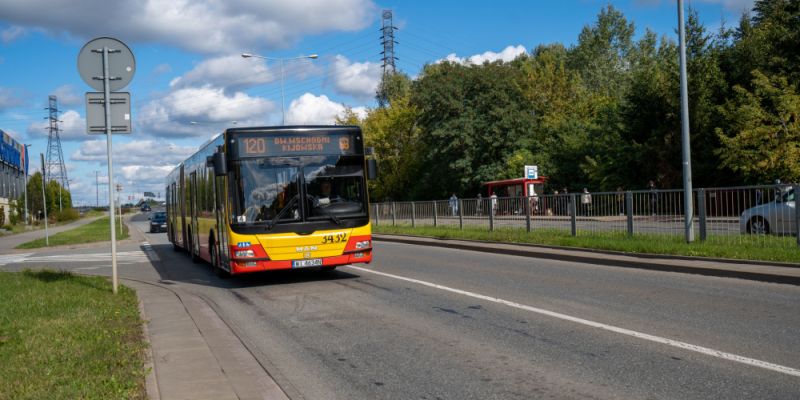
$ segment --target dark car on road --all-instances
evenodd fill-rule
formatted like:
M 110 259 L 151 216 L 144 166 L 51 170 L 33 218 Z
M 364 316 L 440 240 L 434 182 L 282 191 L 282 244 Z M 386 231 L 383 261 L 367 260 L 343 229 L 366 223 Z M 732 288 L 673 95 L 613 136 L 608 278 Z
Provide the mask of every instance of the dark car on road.
M 142 205 L 140 209 L 141 212 L 149 212 L 151 211 L 151 207 L 147 204 L 146 203 Z
M 150 218 L 150 233 L 162 232 L 166 232 L 167 228 L 166 216 L 166 212 L 154 212 Z

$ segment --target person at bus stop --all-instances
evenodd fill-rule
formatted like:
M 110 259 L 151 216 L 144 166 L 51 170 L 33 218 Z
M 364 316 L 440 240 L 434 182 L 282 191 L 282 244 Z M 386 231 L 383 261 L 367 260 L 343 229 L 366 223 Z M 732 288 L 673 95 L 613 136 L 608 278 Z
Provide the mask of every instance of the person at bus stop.
M 650 203 L 651 213 L 653 216 L 657 215 L 658 192 L 657 191 L 655 184 L 653 180 L 650 180 L 648 184 L 648 188 L 650 191 Z
M 457 216 L 458 212 L 458 199 L 455 193 L 453 193 L 449 200 L 449 208 L 450 206 L 452 216 Z
M 482 215 L 483 207 L 483 199 L 481 193 L 478 193 L 476 197 L 476 216 L 480 216 Z
M 584 215 L 588 216 L 591 215 L 592 203 L 592 195 L 591 195 L 586 187 L 583 188 L 583 192 L 581 195 L 581 202 L 583 210 Z
M 496 215 L 498 203 L 497 202 L 498 196 L 493 192 L 490 197 L 491 201 L 491 211 L 492 215 Z

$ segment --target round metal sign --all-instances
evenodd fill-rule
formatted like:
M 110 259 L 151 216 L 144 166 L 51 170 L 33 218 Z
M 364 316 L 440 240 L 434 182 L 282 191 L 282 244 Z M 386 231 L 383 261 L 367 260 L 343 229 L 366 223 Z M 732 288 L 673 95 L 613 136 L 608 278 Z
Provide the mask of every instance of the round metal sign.
M 135 71 L 135 60 L 133 54 L 126 44 L 116 39 L 108 37 L 101 37 L 92 40 L 83 46 L 78 57 L 78 70 L 83 80 L 90 86 L 98 91 L 103 91 L 104 74 L 103 55 L 103 49 L 108 47 L 109 77 L 114 79 L 109 82 L 110 91 L 116 91 L 125 87 L 131 81 Z

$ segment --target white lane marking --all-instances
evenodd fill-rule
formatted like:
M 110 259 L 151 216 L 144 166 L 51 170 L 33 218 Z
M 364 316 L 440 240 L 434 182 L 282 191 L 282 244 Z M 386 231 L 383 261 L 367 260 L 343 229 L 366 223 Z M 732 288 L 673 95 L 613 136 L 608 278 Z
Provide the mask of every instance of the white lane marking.
M 20 253 L 17 254 L 0 255 L 0 266 L 8 264 L 23 262 L 26 258 L 35 253 Z
M 66 263 L 79 262 L 110 262 L 111 258 L 111 253 L 91 253 L 87 254 L 72 254 L 60 255 L 38 256 L 31 256 L 15 261 L 21 263 L 48 262 L 62 262 Z M 149 261 L 147 256 L 142 250 L 134 250 L 136 251 L 117 252 L 118 262 L 122 264 L 129 264 Z
M 160 259 L 156 252 L 149 243 L 150 242 L 144 241 L 146 242 L 142 242 L 143 247 L 144 247 L 143 251 L 145 252 L 147 256 L 150 261 L 160 261 Z
M 418 284 L 474 298 L 488 301 L 576 323 L 621 334 L 671 346 L 715 357 L 745 364 L 778 372 L 794 376 L 800 377 L 800 370 L 793 368 L 704 347 L 657 336 L 584 319 L 510 301 L 498 298 L 483 295 L 428 282 L 354 266 L 345 266 L 360 271 Z

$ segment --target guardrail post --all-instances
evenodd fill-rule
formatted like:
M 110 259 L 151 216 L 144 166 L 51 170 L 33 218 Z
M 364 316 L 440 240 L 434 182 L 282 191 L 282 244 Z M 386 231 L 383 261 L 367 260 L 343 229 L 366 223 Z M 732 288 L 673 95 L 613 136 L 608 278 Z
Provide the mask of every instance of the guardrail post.
M 800 185 L 796 184 L 793 187 L 795 207 L 795 233 L 797 245 L 800 246 L 800 201 L 797 199 L 800 195 Z
M 436 201 L 433 201 L 433 217 L 434 227 L 436 227 L 438 226 L 437 203 Z
M 463 202 L 460 198 L 458 201 L 459 219 L 459 226 L 463 231 Z
M 411 216 L 412 228 L 415 227 L 415 203 L 413 202 L 411 202 Z
M 633 200 L 633 196 L 631 191 L 627 191 L 625 194 L 625 204 L 627 220 L 627 232 L 628 236 L 633 236 L 634 232 L 633 225 L 634 218 Z
M 530 203 L 530 199 L 529 197 L 525 197 L 523 201 L 524 201 L 523 208 L 524 211 L 526 216 L 526 228 L 527 232 L 531 232 L 531 216 Z
M 699 222 L 699 237 L 700 241 L 705 241 L 707 237 L 707 220 L 705 202 L 705 192 L 704 188 L 700 188 L 697 192 L 697 203 Z
M 396 203 L 394 202 L 391 203 L 392 222 L 392 226 L 396 226 Z
M 494 230 L 494 213 L 495 211 L 492 203 L 490 200 L 489 205 L 489 230 L 492 231 Z
M 576 207 L 577 197 L 575 194 L 571 194 L 568 198 L 570 202 L 569 206 L 570 210 L 571 220 L 571 236 L 577 236 L 577 232 Z

